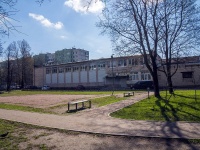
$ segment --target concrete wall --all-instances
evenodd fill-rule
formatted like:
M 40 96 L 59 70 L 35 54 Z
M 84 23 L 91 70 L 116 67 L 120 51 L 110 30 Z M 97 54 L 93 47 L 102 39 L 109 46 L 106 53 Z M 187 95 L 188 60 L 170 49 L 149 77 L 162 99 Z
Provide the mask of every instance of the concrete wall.
M 200 68 L 197 64 L 196 66 L 194 65 L 180 64 L 178 67 L 178 69 L 176 73 L 172 78 L 173 85 L 175 86 L 182 87 L 180 86 L 184 87 L 189 86 L 200 85 Z M 162 87 L 167 85 L 167 80 L 165 74 L 161 72 L 159 72 L 159 82 L 161 87 Z M 193 78 L 183 78 L 182 73 L 183 72 L 193 72 Z M 173 66 L 172 73 L 175 69 Z
M 46 74 L 43 67 L 39 68 L 34 68 L 34 75 L 33 76 L 34 80 L 33 78 L 34 84 L 34 86 L 42 87 L 45 83 L 45 79 L 44 75 L 46 75 Z

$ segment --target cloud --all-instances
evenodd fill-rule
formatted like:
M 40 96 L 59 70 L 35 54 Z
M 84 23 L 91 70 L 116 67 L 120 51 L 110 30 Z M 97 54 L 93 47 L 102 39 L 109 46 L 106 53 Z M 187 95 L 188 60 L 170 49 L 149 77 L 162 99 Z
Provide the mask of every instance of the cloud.
M 62 22 L 53 23 L 46 18 L 44 16 L 32 13 L 29 13 L 29 16 L 36 20 L 40 22 L 43 26 L 56 29 L 59 30 L 57 29 L 62 29 L 64 25 L 63 24 Z
M 89 13 L 87 12 L 94 13 L 98 13 L 102 11 L 105 6 L 105 4 L 100 0 L 66 0 L 64 4 L 69 7 L 70 7 L 76 11 L 76 12 L 85 13 Z M 91 1 L 90 6 L 88 2 Z
M 62 39 L 67 39 L 67 37 L 63 35 L 59 37 Z

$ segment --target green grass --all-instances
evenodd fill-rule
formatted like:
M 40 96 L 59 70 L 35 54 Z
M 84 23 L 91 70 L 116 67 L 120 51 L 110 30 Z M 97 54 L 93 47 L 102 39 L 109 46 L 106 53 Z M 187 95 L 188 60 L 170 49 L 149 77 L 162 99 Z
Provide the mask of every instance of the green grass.
M 11 135 L 14 131 L 16 128 L 16 123 L 3 120 L 0 119 L 0 134 L 5 134 L 3 133 L 9 132 L 8 136 L 5 138 L 1 138 L 0 141 L 0 149 L 4 149 L 8 150 L 15 149 L 19 149 L 18 146 L 19 143 L 21 142 L 25 142 L 26 140 L 26 138 L 22 135 L 16 135 L 19 137 L 15 138 L 17 137 Z
M 124 97 L 109 96 L 108 97 L 104 97 L 93 99 L 92 100 L 92 104 L 96 105 L 98 107 L 104 106 L 110 104 L 118 102 L 125 99 Z
M 175 91 L 175 95 L 170 97 L 170 95 L 165 93 L 166 92 L 161 92 L 161 94 L 162 98 L 160 99 L 155 98 L 154 96 L 150 97 L 150 99 L 145 99 L 135 104 L 120 110 L 111 114 L 111 116 L 119 118 L 128 119 L 141 120 L 145 120 L 166 121 L 183 121 L 200 122 L 200 90 L 197 91 L 197 96 L 195 101 L 195 99 L 194 92 L 195 94 L 194 90 L 183 90 L 181 91 Z
M 30 95 L 45 94 L 63 95 L 111 95 L 112 91 L 66 91 L 64 90 L 60 91 L 56 90 L 58 91 L 51 90 L 47 91 L 24 91 L 18 90 L 14 90 L 9 92 L 5 92 L 2 94 L 0 94 L 0 97 L 13 96 L 19 96 Z M 123 91 L 116 91 L 115 94 L 118 93 L 123 93 Z
M 39 108 L 35 108 L 27 106 L 14 105 L 10 104 L 0 103 L 0 109 L 16 110 L 25 111 L 33 112 L 44 113 L 53 113 L 44 109 Z

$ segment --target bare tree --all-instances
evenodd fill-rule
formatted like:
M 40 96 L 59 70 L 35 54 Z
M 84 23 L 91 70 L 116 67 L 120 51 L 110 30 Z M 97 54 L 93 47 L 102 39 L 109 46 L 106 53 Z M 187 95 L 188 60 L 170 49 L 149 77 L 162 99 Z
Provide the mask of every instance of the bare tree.
M 162 55 L 166 60 L 167 66 L 165 71 L 169 82 L 169 86 L 172 86 L 171 77 L 174 74 L 170 72 L 171 63 L 171 59 L 177 57 L 178 55 L 183 54 L 184 49 L 189 48 L 189 42 L 185 42 L 190 36 L 192 43 L 195 43 L 199 35 L 194 31 L 199 31 L 199 27 L 198 9 L 195 4 L 196 0 L 125 0 L 123 1 L 119 0 L 113 1 L 106 1 L 106 8 L 104 9 L 103 16 L 97 26 L 102 27 L 103 33 L 108 33 L 111 37 L 112 41 L 115 46 L 115 52 L 123 54 L 141 54 L 144 58 L 145 64 L 147 67 L 153 78 L 154 84 L 154 93 L 156 97 L 160 97 L 159 90 L 158 76 L 157 72 L 160 65 L 158 61 Z M 192 31 L 188 32 L 191 29 L 192 27 Z M 183 44 L 185 45 L 183 50 Z M 198 23 L 196 26 L 195 23 Z
M 107 3 L 107 9 L 106 7 L 103 13 L 104 17 L 98 25 L 100 27 L 103 29 L 103 32 L 110 34 L 113 42 L 115 45 L 115 50 L 117 53 L 136 54 L 140 54 L 143 56 L 145 64 L 149 71 L 152 76 L 154 84 L 154 94 L 156 97 L 160 97 L 158 79 L 157 70 L 158 72 L 158 67 L 157 60 L 159 59 L 158 52 L 158 43 L 160 39 L 158 36 L 159 30 L 160 22 L 156 19 L 159 2 L 158 1 L 136 0 L 126 0 L 122 1 L 118 0 L 113 3 Z
M 22 41 L 18 41 L 18 44 L 19 50 L 21 54 L 21 88 L 24 88 L 24 86 L 27 82 L 28 73 L 30 73 L 29 70 L 29 59 L 27 59 L 31 57 L 30 53 L 31 49 L 31 48 L 28 43 L 27 41 L 23 40 Z
M 173 92 L 173 88 L 172 77 L 176 72 L 178 68 L 179 58 L 182 56 L 194 55 L 197 50 L 197 48 L 200 44 L 200 9 L 196 4 L 196 0 L 167 0 L 160 4 L 161 6 L 159 13 L 162 18 L 160 18 L 161 29 L 160 32 L 162 36 L 160 41 L 159 44 L 159 51 L 163 58 L 162 66 L 160 69 L 166 76 L 170 93 L 172 94 Z M 176 68 L 172 70 L 172 63 L 176 63 Z
M 11 43 L 5 51 L 4 54 L 5 52 L 6 62 L 6 73 L 7 71 L 6 78 L 7 87 L 6 90 L 8 91 L 10 90 L 12 81 L 13 73 L 13 66 L 14 58 L 14 54 L 16 50 L 17 49 L 16 44 L 14 41 L 13 43 Z
M 14 8 L 15 4 L 16 6 L 17 0 L 1 0 L 0 3 L 0 34 L 1 36 L 5 35 L 9 35 L 9 34 L 12 30 L 16 30 L 16 27 L 11 23 L 12 22 L 10 21 L 15 19 L 11 17 L 18 11 Z

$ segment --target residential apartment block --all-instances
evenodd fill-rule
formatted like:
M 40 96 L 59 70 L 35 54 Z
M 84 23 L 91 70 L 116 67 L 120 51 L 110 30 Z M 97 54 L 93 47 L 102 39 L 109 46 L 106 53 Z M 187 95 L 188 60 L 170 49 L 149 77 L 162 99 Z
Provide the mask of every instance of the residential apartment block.
M 55 62 L 58 64 L 64 63 L 75 62 L 89 60 L 89 51 L 88 51 L 81 49 L 71 48 L 73 49 L 65 49 L 58 51 L 55 52 Z
M 34 65 L 37 66 L 42 66 L 48 64 L 59 64 L 63 63 L 76 62 L 89 60 L 89 51 L 87 51 L 82 49 L 70 48 L 72 49 L 67 49 L 59 50 L 54 53 L 51 53 L 41 54 L 33 56 L 34 60 Z

